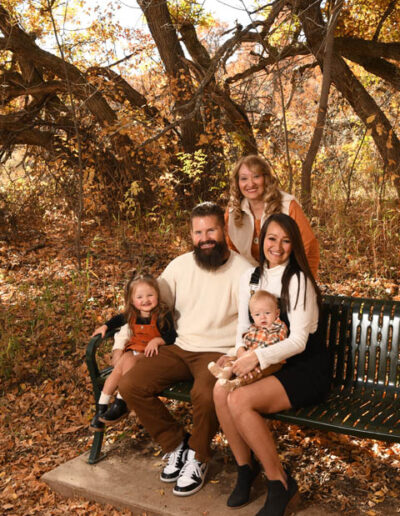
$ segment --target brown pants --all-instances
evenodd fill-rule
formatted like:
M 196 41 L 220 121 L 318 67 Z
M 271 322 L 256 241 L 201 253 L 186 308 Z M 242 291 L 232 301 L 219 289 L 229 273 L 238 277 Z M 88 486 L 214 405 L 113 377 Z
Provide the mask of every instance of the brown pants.
M 164 388 L 179 381 L 194 380 L 191 396 L 193 411 L 193 428 L 189 443 L 190 448 L 196 452 L 196 458 L 202 462 L 208 461 L 211 456 L 210 443 L 218 428 L 218 422 L 215 411 L 213 399 L 213 389 L 216 379 L 209 372 L 207 366 L 210 361 L 216 361 L 222 353 L 210 352 L 195 352 L 185 351 L 176 345 L 160 346 L 158 355 L 140 360 L 137 364 L 122 377 L 118 386 L 120 393 L 130 409 L 135 411 L 139 419 L 155 441 L 159 443 L 165 452 L 171 452 L 178 446 L 183 439 L 185 431 L 182 427 L 172 416 L 164 404 L 157 396 Z

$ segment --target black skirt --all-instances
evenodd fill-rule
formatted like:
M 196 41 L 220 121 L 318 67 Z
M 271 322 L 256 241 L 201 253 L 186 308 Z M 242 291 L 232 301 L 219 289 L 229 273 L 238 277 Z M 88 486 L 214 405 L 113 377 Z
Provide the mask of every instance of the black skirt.
M 273 374 L 282 384 L 287 394 L 293 408 L 300 408 L 305 406 L 319 403 L 325 399 L 330 389 L 330 373 L 329 354 L 324 341 L 323 334 L 319 325 L 315 333 L 310 335 L 305 349 L 302 353 L 289 358 L 281 370 Z M 281 318 L 288 324 L 288 320 L 285 314 L 281 314 Z

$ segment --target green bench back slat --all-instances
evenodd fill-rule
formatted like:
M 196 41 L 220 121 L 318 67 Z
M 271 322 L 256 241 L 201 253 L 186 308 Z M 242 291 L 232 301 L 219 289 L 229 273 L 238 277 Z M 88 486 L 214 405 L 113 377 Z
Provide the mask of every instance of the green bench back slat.
M 391 301 L 331 296 L 324 296 L 323 317 L 327 345 L 330 351 L 332 367 L 332 384 L 336 387 L 341 385 L 346 386 L 353 384 L 400 392 L 400 376 L 399 353 L 400 331 L 400 302 Z
M 323 300 L 323 306 L 322 315 L 327 345 L 330 352 L 331 366 L 331 376 L 333 386 L 346 385 L 351 379 L 351 372 L 348 367 L 350 359 L 349 357 L 351 329 L 351 319 L 349 315 L 350 305 L 346 298 L 340 298 L 332 296 L 325 296 Z
M 399 331 L 400 319 L 396 312 L 396 305 L 389 301 L 381 301 L 369 300 L 356 305 L 357 310 L 353 311 L 352 351 L 353 357 L 353 362 L 356 366 L 354 373 L 356 382 L 381 389 L 399 392 L 398 362 L 399 358 Z

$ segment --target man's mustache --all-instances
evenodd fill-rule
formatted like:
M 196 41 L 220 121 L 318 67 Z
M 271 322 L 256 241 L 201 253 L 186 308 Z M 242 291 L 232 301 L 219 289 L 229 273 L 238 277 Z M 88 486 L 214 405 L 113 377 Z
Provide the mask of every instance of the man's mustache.
M 203 246 L 212 244 L 215 245 L 218 243 L 214 240 L 209 240 L 205 241 L 199 242 L 198 247 L 202 248 L 201 247 Z

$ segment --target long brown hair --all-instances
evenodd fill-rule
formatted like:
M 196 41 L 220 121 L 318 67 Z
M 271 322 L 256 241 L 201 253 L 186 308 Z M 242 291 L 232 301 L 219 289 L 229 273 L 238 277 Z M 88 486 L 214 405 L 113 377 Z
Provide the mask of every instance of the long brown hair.
M 243 213 L 241 209 L 241 202 L 244 197 L 239 188 L 239 171 L 244 164 L 252 173 L 261 173 L 264 177 L 264 194 L 263 198 L 264 206 L 264 214 L 267 216 L 273 213 L 279 213 L 282 209 L 282 195 L 278 187 L 278 182 L 276 177 L 272 173 L 270 166 L 262 157 L 255 155 L 248 155 L 238 160 L 232 172 L 230 178 L 230 196 L 229 207 L 233 208 L 234 223 L 238 226 L 242 225 Z
M 161 301 L 160 290 L 157 280 L 152 275 L 146 274 L 138 275 L 134 274 L 130 279 L 125 287 L 124 298 L 125 303 L 124 314 L 126 321 L 133 323 L 135 322 L 138 316 L 140 316 L 140 311 L 132 304 L 132 298 L 136 289 L 139 285 L 144 283 L 153 288 L 156 292 L 158 300 L 157 306 L 151 311 L 151 316 L 156 313 L 159 326 L 161 327 L 168 321 L 165 317 L 169 309 L 165 303 Z
M 282 278 L 281 305 L 282 311 L 290 312 L 289 285 L 292 275 L 296 275 L 298 280 L 298 287 L 296 301 L 294 308 L 296 308 L 299 296 L 300 286 L 300 271 L 304 274 L 305 280 L 309 279 L 313 286 L 317 296 L 317 303 L 320 310 L 323 302 L 320 290 L 311 272 L 304 249 L 304 246 L 298 226 L 295 220 L 283 213 L 276 213 L 269 216 L 262 226 L 260 233 L 260 269 L 262 274 L 264 264 L 269 262 L 265 257 L 264 248 L 264 243 L 268 227 L 271 222 L 276 222 L 285 232 L 289 238 L 292 246 L 292 250 L 289 257 L 289 262 L 285 269 Z M 306 305 L 306 287 L 304 293 L 304 305 Z

